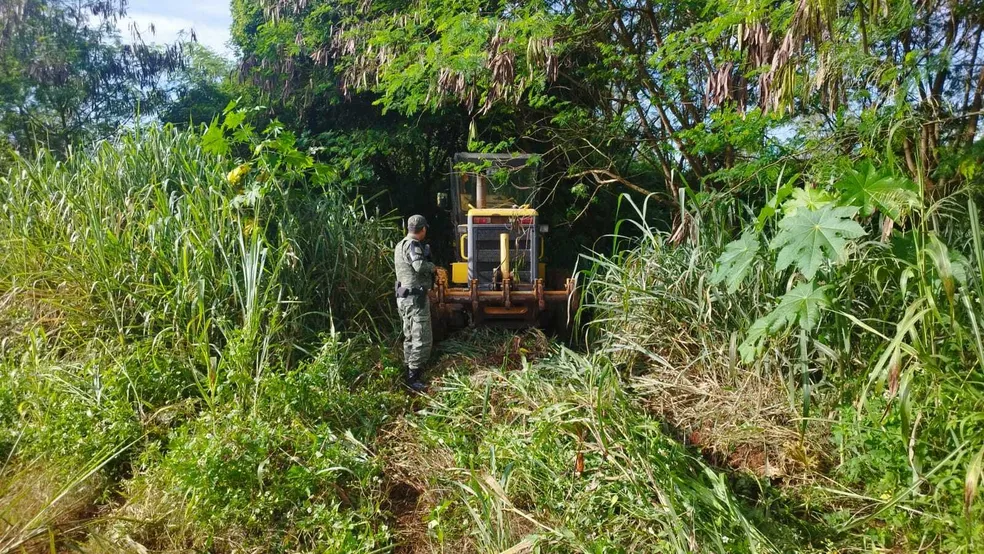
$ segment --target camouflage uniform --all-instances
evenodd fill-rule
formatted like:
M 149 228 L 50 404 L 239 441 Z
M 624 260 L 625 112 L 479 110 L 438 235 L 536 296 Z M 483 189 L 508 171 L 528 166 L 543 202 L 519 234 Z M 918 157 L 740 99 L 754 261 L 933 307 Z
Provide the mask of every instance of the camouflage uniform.
M 398 290 L 397 304 L 403 323 L 404 345 L 404 361 L 411 372 L 410 379 L 415 381 L 430 355 L 433 339 L 432 334 L 430 304 L 426 292 L 432 287 L 435 265 L 428 260 L 427 248 L 409 234 L 397 244 L 394 253 L 394 262 L 398 287 L 409 290 L 408 296 L 401 298 Z

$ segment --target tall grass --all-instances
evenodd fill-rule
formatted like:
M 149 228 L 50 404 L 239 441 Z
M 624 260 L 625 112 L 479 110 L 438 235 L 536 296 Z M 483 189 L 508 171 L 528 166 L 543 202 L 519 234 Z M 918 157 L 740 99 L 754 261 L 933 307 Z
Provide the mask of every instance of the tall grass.
M 324 179 L 309 180 L 304 168 L 281 165 L 234 180 L 226 175 L 238 162 L 208 152 L 200 135 L 167 127 L 148 127 L 58 159 L 46 151 L 31 159 L 18 159 L 0 181 L 0 329 L 5 331 L 0 350 L 0 423 L 0 452 L 10 464 L 0 477 L 0 495 L 27 499 L 39 491 L 29 481 L 35 473 L 65 476 L 66 488 L 36 510 L 0 529 L 1 546 L 14 546 L 50 537 L 52 546 L 78 548 L 81 543 L 55 518 L 84 483 L 96 483 L 82 514 L 115 514 L 108 501 L 129 490 L 135 497 L 121 501 L 118 515 L 141 503 L 139 491 L 148 491 L 158 502 L 146 518 L 167 521 L 174 509 L 183 513 L 191 534 L 173 533 L 179 543 L 161 545 L 212 549 L 210 535 L 226 538 L 218 552 L 260 542 L 279 527 L 284 550 L 335 541 L 337 551 L 350 551 L 352 545 L 385 539 L 386 533 L 367 523 L 379 502 L 364 485 L 376 477 L 374 465 L 358 442 L 371 438 L 381 418 L 402 401 L 388 392 L 392 384 L 379 355 L 336 362 L 334 356 L 353 350 L 337 337 L 340 330 L 381 336 L 389 332 L 391 255 L 387 251 L 397 232 L 395 219 L 374 212 L 367 200 Z M 272 498 L 255 497 L 257 470 L 270 465 Z M 344 436 L 348 430 L 353 442 L 326 449 L 323 436 Z M 318 506 L 308 519 L 290 518 L 293 511 Z M 325 383 L 314 376 L 334 367 L 335 379 Z M 352 392 L 340 377 L 363 380 Z M 376 413 L 355 407 L 362 399 L 379 409 Z
M 338 324 L 353 328 L 372 327 L 387 308 L 385 294 L 389 260 L 380 247 L 393 237 L 394 220 L 373 214 L 360 197 L 329 188 L 302 188 L 271 179 L 259 198 L 243 199 L 244 189 L 227 181 L 223 162 L 204 152 L 198 135 L 154 126 L 99 145 L 89 151 L 71 153 L 64 162 L 43 151 L 35 160 L 21 160 L 0 182 L 0 201 L 4 217 L 0 232 L 0 289 L 14 307 L 46 314 L 41 320 L 47 336 L 60 335 L 62 344 L 85 342 L 94 337 L 120 342 L 141 338 L 194 355 L 201 370 L 225 362 L 257 366 L 258 360 L 234 359 L 235 348 L 218 357 L 228 344 L 244 343 L 259 353 L 279 344 L 278 357 L 289 359 L 294 348 L 328 327 L 330 313 Z
M 626 247 L 609 255 L 594 254 L 587 257 L 585 308 L 595 316 L 588 327 L 594 349 L 618 362 L 648 406 L 676 426 L 678 437 L 699 447 L 711 459 L 764 477 L 781 478 L 832 512 L 850 514 L 831 518 L 835 528 L 883 547 L 920 548 L 933 543 L 948 551 L 971 552 L 981 548 L 980 461 L 984 445 L 981 341 L 981 231 L 974 194 L 962 191 L 933 205 L 919 207 L 903 228 L 897 228 L 890 241 L 860 242 L 846 265 L 828 268 L 824 283 L 830 286 L 832 306 L 809 336 L 789 331 L 771 339 L 763 353 L 751 363 L 742 363 L 736 349 L 753 321 L 769 311 L 795 276 L 776 271 L 768 257 L 757 257 L 749 278 L 732 294 L 708 281 L 719 251 L 714 240 L 676 245 L 646 224 L 646 205 L 626 201 L 632 215 L 620 225 L 633 231 L 617 239 Z
M 803 449 L 815 446 L 801 443 L 789 423 L 798 418 L 794 391 L 788 388 L 790 353 L 777 348 L 748 371 L 741 366 L 737 350 L 744 330 L 770 300 L 782 294 L 782 284 L 759 265 L 756 277 L 741 294 L 730 295 L 711 286 L 708 278 L 718 250 L 695 243 L 673 245 L 668 234 L 658 232 L 647 224 L 648 201 L 638 204 L 625 196 L 621 203 L 627 215 L 617 229 L 616 241 L 623 246 L 609 255 L 595 253 L 584 256 L 585 310 L 592 316 L 586 327 L 590 348 L 616 362 L 627 375 L 636 393 L 675 428 L 678 437 L 738 466 L 771 477 L 790 477 L 802 472 L 810 457 Z

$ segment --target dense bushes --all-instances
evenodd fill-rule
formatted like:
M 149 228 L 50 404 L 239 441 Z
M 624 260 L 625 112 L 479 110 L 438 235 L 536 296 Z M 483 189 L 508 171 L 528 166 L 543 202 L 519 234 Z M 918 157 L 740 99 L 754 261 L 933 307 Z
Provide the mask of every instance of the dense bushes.
M 946 551 L 971 552 L 984 547 L 979 482 L 984 396 L 979 392 L 984 373 L 984 350 L 980 330 L 984 317 L 984 261 L 981 257 L 981 236 L 974 190 L 961 190 L 941 202 L 923 205 L 909 183 L 896 182 L 863 162 L 859 171 L 846 170 L 844 180 L 868 179 L 862 184 L 895 219 L 843 191 L 851 188 L 837 180 L 828 188 L 789 189 L 767 204 L 739 238 L 720 249 L 722 227 L 703 228 L 691 243 L 677 246 L 642 223 L 631 247 L 610 256 L 594 255 L 588 277 L 589 306 L 596 317 L 590 328 L 596 346 L 624 365 L 641 400 L 677 427 L 677 436 L 726 464 L 793 485 L 808 504 L 824 506 L 831 529 L 885 548 L 915 549 L 933 543 Z M 837 478 L 834 487 L 812 487 L 816 479 Z M 820 235 L 814 243 L 787 247 L 815 232 Z M 645 207 L 637 207 L 631 221 L 645 221 Z M 880 240 L 861 240 L 859 233 L 884 233 Z M 792 234 L 793 227 L 813 217 L 818 221 Z
M 313 403 L 307 397 L 273 411 L 266 396 L 270 389 L 261 383 L 260 400 L 255 411 L 232 405 L 204 415 L 175 430 L 168 442 L 169 451 L 152 473 L 160 482 L 159 487 L 184 500 L 188 512 L 206 535 L 241 528 L 248 544 L 279 544 L 277 550 L 320 547 L 333 552 L 371 551 L 389 541 L 380 508 L 379 467 L 366 445 L 349 430 L 364 425 L 357 414 L 325 420 L 306 417 L 307 412 L 335 408 L 335 404 Z M 367 404 L 390 408 L 384 398 L 365 393 L 357 398 Z M 303 370 L 307 378 L 316 380 L 324 366 L 312 365 Z M 296 389 L 303 396 L 306 388 Z M 344 344 L 338 350 L 349 350 Z
M 343 342 L 334 330 L 388 330 L 390 256 L 384 247 L 397 233 L 393 219 L 372 213 L 355 192 L 334 186 L 331 173 L 295 147 L 292 137 L 275 124 L 261 134 L 253 133 L 240 112 L 230 112 L 203 136 L 166 127 L 142 128 L 59 161 L 44 151 L 35 160 L 19 160 L 1 180 L 0 325 L 4 330 L 0 392 L 0 450 L 17 462 L 6 474 L 32 459 L 53 468 L 71 484 L 77 475 L 105 474 L 125 490 L 157 491 L 155 501 L 175 503 L 151 517 L 158 520 L 179 504 L 191 533 L 174 539 L 199 549 L 220 537 L 226 550 L 272 542 L 280 551 L 320 546 L 338 551 L 371 550 L 389 539 L 379 517 L 378 467 L 364 445 L 404 399 L 393 391 L 394 366 L 366 344 Z M 0 545 L 15 545 L 34 535 L 36 527 L 56 524 L 39 513 L 6 513 Z M 117 509 L 133 510 L 146 498 L 137 493 Z M 240 150 L 249 159 L 231 159 Z

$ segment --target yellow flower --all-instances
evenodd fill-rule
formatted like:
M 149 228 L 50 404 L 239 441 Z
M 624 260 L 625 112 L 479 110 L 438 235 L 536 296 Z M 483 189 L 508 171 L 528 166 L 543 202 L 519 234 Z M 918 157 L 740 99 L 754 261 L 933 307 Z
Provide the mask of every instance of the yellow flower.
M 250 165 L 247 163 L 245 163 L 240 165 L 228 173 L 227 178 L 228 182 L 234 185 L 239 183 L 243 176 L 250 170 Z

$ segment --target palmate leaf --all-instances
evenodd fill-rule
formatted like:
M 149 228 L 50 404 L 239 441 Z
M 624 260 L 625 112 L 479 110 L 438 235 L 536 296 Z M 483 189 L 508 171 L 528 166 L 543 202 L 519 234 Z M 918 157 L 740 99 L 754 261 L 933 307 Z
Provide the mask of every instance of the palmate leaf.
M 710 282 L 715 285 L 725 282 L 728 291 L 733 293 L 745 278 L 750 270 L 760 246 L 759 234 L 754 230 L 746 230 L 740 238 L 729 243 L 717 261 L 715 268 L 710 277 Z
M 222 128 L 218 123 L 218 118 L 215 118 L 202 137 L 202 147 L 205 152 L 220 156 L 229 153 L 230 147 L 226 139 Z
M 796 188 L 792 191 L 791 198 L 785 201 L 782 205 L 783 213 L 788 216 L 794 215 L 800 210 L 807 210 L 814 211 L 826 206 L 834 203 L 834 199 L 833 195 L 823 189 L 812 187 L 810 188 Z
M 918 196 L 915 185 L 910 180 L 897 178 L 887 173 L 879 173 L 870 162 L 859 163 L 857 170 L 851 170 L 834 186 L 841 192 L 841 203 L 858 207 L 862 217 L 870 217 L 875 211 L 879 211 L 893 220 L 897 220 L 918 204 Z
M 853 207 L 835 207 L 827 205 L 815 210 L 798 209 L 793 215 L 788 215 L 779 222 L 779 231 L 770 244 L 770 249 L 779 250 L 776 266 L 780 271 L 794 265 L 808 280 L 812 280 L 823 263 L 829 260 L 838 264 L 844 259 L 848 240 L 863 236 L 865 232 L 852 218 L 858 210 Z
M 757 356 L 765 339 L 783 331 L 795 324 L 808 331 L 814 329 L 819 322 L 821 310 L 830 305 L 826 293 L 829 285 L 818 287 L 811 281 L 799 284 L 783 296 L 778 306 L 770 313 L 757 319 L 749 329 L 745 339 L 739 347 L 739 351 L 743 360 L 748 363 Z

